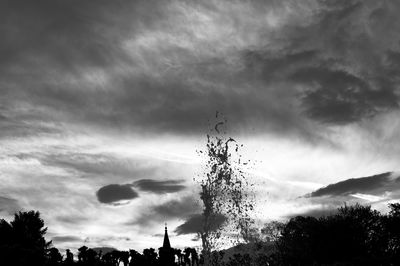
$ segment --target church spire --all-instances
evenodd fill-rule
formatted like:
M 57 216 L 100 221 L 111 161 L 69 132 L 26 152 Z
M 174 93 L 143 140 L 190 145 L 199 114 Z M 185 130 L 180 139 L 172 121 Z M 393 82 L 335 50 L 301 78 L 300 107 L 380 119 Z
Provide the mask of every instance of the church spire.
M 170 249 L 171 247 L 168 235 L 167 228 L 167 223 L 165 223 L 165 231 L 163 244 L 163 248 L 165 248 Z

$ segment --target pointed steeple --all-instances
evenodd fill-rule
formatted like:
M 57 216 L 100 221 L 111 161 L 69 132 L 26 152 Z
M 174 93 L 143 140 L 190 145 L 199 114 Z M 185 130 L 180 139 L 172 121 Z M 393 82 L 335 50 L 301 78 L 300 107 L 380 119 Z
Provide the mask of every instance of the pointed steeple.
M 163 248 L 168 249 L 172 248 L 171 247 L 168 235 L 167 229 L 167 225 L 165 222 L 165 231 L 163 244 Z

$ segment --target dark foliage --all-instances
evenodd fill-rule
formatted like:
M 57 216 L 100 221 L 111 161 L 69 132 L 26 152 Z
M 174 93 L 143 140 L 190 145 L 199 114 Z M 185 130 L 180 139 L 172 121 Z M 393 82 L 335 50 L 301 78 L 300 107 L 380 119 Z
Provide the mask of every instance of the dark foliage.
M 373 210 L 368 206 L 355 205 L 341 207 L 336 214 L 319 218 L 298 216 L 289 220 L 286 224 L 275 223 L 262 229 L 260 233 L 272 235 L 266 238 L 268 242 L 259 242 L 249 247 L 248 251 L 232 253 L 228 256 L 224 251 L 212 252 L 211 257 L 211 265 L 226 266 L 254 266 L 269 265 L 274 266 L 337 265 L 380 265 L 384 266 L 400 265 L 400 203 L 389 204 L 390 212 L 385 215 Z M 184 250 L 161 247 L 158 253 L 153 248 L 145 249 L 140 253 L 134 250 L 124 251 L 116 250 L 103 254 L 85 246 L 79 247 L 77 257 L 68 249 L 63 257 L 57 248 L 51 247 L 51 243 L 46 241 L 44 237 L 46 229 L 38 211 L 18 212 L 10 223 L 0 219 L 0 265 L 35 266 L 114 266 L 122 265 L 127 266 L 197 266 L 203 264 L 204 259 L 194 248 L 185 248 Z
M 299 216 L 291 219 L 284 227 L 277 242 L 277 253 L 281 265 L 399 265 L 399 247 L 400 204 L 391 204 L 391 212 L 387 215 L 382 215 L 378 212 L 373 210 L 368 206 L 355 205 L 350 207 L 346 206 L 339 208 L 338 214 L 319 218 Z
M 9 223 L 4 220 L 0 220 L 0 265 L 14 265 L 18 266 L 29 265 L 45 265 L 46 263 L 54 260 L 54 250 L 49 250 L 50 242 L 46 242 L 44 236 L 47 230 L 44 226 L 44 222 L 40 217 L 40 212 L 31 211 L 27 212 L 19 212 L 14 215 L 14 220 Z M 52 256 L 50 261 L 47 257 Z
M 391 210 L 387 215 L 383 215 L 367 206 L 358 205 L 341 207 L 336 214 L 319 218 L 299 216 L 292 218 L 285 224 L 275 223 L 267 225 L 260 232 L 268 234 L 267 241 L 273 240 L 275 244 L 272 252 L 254 252 L 255 246 L 260 245 L 267 246 L 269 242 L 261 242 L 254 246 L 248 246 L 248 250 L 232 254 L 227 258 L 220 252 L 213 253 L 212 265 L 227 266 L 259 266 L 263 265 L 278 266 L 311 266 L 315 265 L 334 266 L 351 266 L 355 265 L 364 266 L 379 266 L 400 265 L 400 203 L 388 205 Z
M 71 251 L 67 248 L 65 256 L 62 256 L 57 248 L 51 246 L 51 242 L 47 242 L 44 237 L 47 230 L 44 226 L 44 222 L 40 217 L 40 213 L 33 211 L 16 213 L 14 219 L 9 223 L 3 219 L 0 220 L 0 266 L 45 266 L 118 266 L 122 263 L 125 266 L 178 266 L 182 265 L 199 266 L 199 258 L 196 250 L 188 247 L 184 250 L 163 247 L 159 249 L 159 254 L 154 248 L 145 249 L 140 253 L 134 250 L 124 251 L 115 250 L 102 254 L 102 251 L 97 252 L 93 249 L 83 246 L 78 249 L 78 253 L 75 257 Z

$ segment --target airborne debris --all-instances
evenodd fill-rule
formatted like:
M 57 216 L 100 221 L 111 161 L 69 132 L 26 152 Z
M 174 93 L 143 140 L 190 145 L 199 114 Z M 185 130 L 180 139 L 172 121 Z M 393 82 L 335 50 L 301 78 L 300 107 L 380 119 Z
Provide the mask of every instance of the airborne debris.
M 249 188 L 253 186 L 249 181 L 248 175 L 243 169 L 247 167 L 250 161 L 243 161 L 240 150 L 243 145 L 239 145 L 236 140 L 230 137 L 226 137 L 221 128 L 226 126 L 227 120 L 215 122 L 214 131 L 207 135 L 206 151 L 198 151 L 199 155 L 207 156 L 204 172 L 198 181 L 201 186 L 201 190 L 200 197 L 203 203 L 203 211 L 202 215 L 204 216 L 203 229 L 200 235 L 202 242 L 205 265 L 210 265 L 211 252 L 215 250 L 222 245 L 227 243 L 238 244 L 241 240 L 247 242 L 249 239 L 249 233 L 254 222 L 250 214 L 253 210 L 254 206 L 254 198 Z M 216 217 L 221 217 L 221 215 L 225 216 L 227 221 L 216 230 L 214 225 Z M 216 117 L 219 118 L 218 112 Z

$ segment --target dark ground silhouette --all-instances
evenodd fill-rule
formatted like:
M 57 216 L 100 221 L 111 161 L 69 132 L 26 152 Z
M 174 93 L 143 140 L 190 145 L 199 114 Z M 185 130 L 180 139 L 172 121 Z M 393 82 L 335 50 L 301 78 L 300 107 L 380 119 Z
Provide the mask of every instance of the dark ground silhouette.
M 357 205 L 340 207 L 336 214 L 319 218 L 299 216 L 292 218 L 286 223 L 274 223 L 268 224 L 260 231 L 264 236 L 263 241 L 259 240 L 249 244 L 242 245 L 243 249 L 235 249 L 213 252 L 211 256 L 211 265 L 233 266 L 246 265 L 250 266 L 267 265 L 361 265 L 400 265 L 400 203 L 389 204 L 391 211 L 387 214 L 382 214 L 366 206 Z M 116 266 L 122 264 L 126 266 L 152 266 L 187 265 L 194 266 L 203 265 L 203 257 L 193 248 L 175 249 L 170 246 L 168 235 L 166 230 L 163 246 L 156 250 L 152 248 L 144 249 L 142 253 L 132 249 L 128 251 L 115 250 L 105 253 L 83 246 L 78 249 L 78 254 L 74 254 L 69 250 L 63 255 L 44 238 L 47 230 L 38 211 L 16 212 L 13 221 L 9 222 L 0 219 L 0 265 L 9 266 L 70 266 Z

